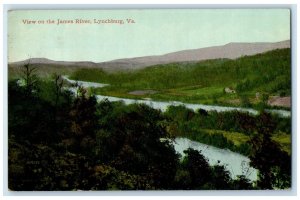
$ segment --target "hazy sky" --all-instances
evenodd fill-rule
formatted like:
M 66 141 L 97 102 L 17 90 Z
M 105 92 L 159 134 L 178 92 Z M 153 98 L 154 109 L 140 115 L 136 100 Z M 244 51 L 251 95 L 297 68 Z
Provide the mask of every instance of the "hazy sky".
M 121 58 L 151 55 L 157 55 L 182 50 L 221 45 L 231 42 L 275 42 L 290 39 L 290 13 L 288 9 L 191 9 L 181 10 L 106 10 L 72 11 L 10 11 L 8 18 L 8 61 L 11 62 L 37 57 L 45 57 L 53 60 L 74 61 L 91 61 L 98 62 L 111 60 Z M 124 24 L 109 23 L 103 24 L 96 24 L 93 20 L 107 20 L 105 19 L 124 20 Z M 73 20 L 73 24 L 56 24 L 58 19 L 65 20 Z M 37 24 L 23 24 L 27 20 L 38 20 L 45 23 Z M 85 24 L 76 24 L 76 19 L 90 20 L 91 23 Z M 135 23 L 127 23 L 125 19 L 133 19 Z M 54 24 L 47 24 L 48 19 L 54 20 Z

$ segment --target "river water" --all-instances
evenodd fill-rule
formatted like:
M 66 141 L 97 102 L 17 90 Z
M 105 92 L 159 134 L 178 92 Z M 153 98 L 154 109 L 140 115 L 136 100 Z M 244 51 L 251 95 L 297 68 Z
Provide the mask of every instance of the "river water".
M 180 155 L 184 155 L 183 151 L 189 148 L 201 151 L 202 155 L 207 159 L 210 165 L 218 165 L 216 164 L 224 165 L 226 169 L 230 172 L 232 178 L 237 178 L 235 177 L 239 175 L 243 175 L 252 181 L 257 180 L 257 170 L 249 166 L 250 159 L 242 155 L 231 151 L 227 149 L 222 149 L 190 140 L 186 138 L 176 138 L 173 144 L 175 149 Z M 230 111 L 237 110 L 243 112 L 248 112 L 252 114 L 259 114 L 256 110 L 247 108 L 229 107 L 208 105 L 184 103 L 175 101 L 169 102 L 164 102 L 148 100 L 139 100 L 122 98 L 100 95 L 95 95 L 98 101 L 104 100 L 106 99 L 113 102 L 116 101 L 122 101 L 126 104 L 141 103 L 145 104 L 153 108 L 161 110 L 165 112 L 170 105 L 179 106 L 177 105 L 182 105 L 193 110 L 202 109 L 209 111 L 214 110 L 218 112 Z M 61 77 L 69 82 L 68 83 L 81 85 L 81 86 L 86 88 L 91 87 L 104 87 L 110 84 L 93 83 L 95 82 L 76 81 L 70 79 L 66 76 Z M 283 110 L 269 110 L 269 112 L 277 113 L 284 117 L 290 116 L 290 112 Z M 69 87 L 68 89 L 76 94 L 76 87 Z
M 219 164 L 220 165 L 224 165 L 226 169 L 230 172 L 232 178 L 235 179 L 239 175 L 243 175 L 252 181 L 257 181 L 257 175 L 258 171 L 249 165 L 250 159 L 240 154 L 231 151 L 226 149 L 222 149 L 190 140 L 186 138 L 176 138 L 173 144 L 175 149 L 180 155 L 184 155 L 183 151 L 190 148 L 200 151 L 202 155 L 206 158 L 211 166 Z
M 80 85 L 85 88 L 89 88 L 93 87 L 95 88 L 100 87 L 98 88 L 104 87 L 109 85 L 110 84 L 106 84 L 91 82 L 82 81 L 72 80 L 70 79 L 66 76 L 62 76 L 62 80 L 63 79 L 70 83 L 75 85 L 76 84 Z
M 136 103 L 145 104 L 155 109 L 159 109 L 164 112 L 165 111 L 166 111 L 168 107 L 172 105 L 175 106 L 182 105 L 186 107 L 195 111 L 201 109 L 208 111 L 212 111 L 213 110 L 218 112 L 233 111 L 247 112 L 256 115 L 260 113 L 257 110 L 249 108 L 233 107 L 229 107 L 213 105 L 194 104 L 178 102 L 179 101 L 171 101 L 167 102 L 148 100 L 140 100 L 123 98 L 108 96 L 100 95 L 96 95 L 97 100 L 100 101 L 106 99 L 113 102 L 116 101 L 122 101 L 126 104 L 131 104 Z M 96 83 L 94 82 L 77 81 L 69 79 L 66 75 L 61 77 L 66 80 L 72 84 L 76 84 L 81 85 L 81 86 L 86 88 L 93 87 L 105 87 L 109 85 L 109 84 Z M 283 117 L 290 117 L 291 114 L 290 111 L 273 109 L 271 110 L 267 110 L 268 112 L 275 113 Z M 76 88 L 73 87 L 69 88 L 72 92 L 76 92 Z

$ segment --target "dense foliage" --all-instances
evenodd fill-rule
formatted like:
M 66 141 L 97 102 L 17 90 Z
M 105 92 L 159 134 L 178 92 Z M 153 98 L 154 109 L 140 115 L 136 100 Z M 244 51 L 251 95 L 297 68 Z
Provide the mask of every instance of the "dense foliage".
M 18 191 L 31 190 L 133 190 L 208 189 L 247 189 L 286 188 L 290 187 L 290 166 L 283 163 L 278 159 L 272 160 L 275 155 L 269 154 L 265 149 L 265 142 L 285 158 L 284 162 L 290 162 L 290 157 L 284 152 L 268 137 L 276 128 L 280 129 L 288 128 L 284 125 L 278 127 L 272 117 L 268 115 L 263 115 L 263 119 L 273 121 L 272 129 L 264 129 L 264 125 L 255 126 L 260 134 L 268 133 L 259 144 L 251 152 L 251 163 L 261 171 L 259 182 L 253 184 L 245 177 L 241 176 L 234 180 L 230 176 L 229 172 L 222 165 L 210 166 L 201 152 L 191 149 L 186 149 L 183 159 L 176 153 L 171 142 L 176 128 L 179 132 L 184 129 L 197 132 L 197 122 L 200 128 L 216 128 L 226 130 L 231 127 L 237 130 L 253 130 L 243 126 L 241 121 L 234 124 L 226 125 L 227 114 L 207 113 L 201 111 L 194 113 L 186 109 L 180 108 L 183 112 L 177 112 L 175 108 L 170 108 L 166 114 L 141 104 L 125 105 L 120 102 L 113 103 L 108 101 L 97 102 L 95 97 L 87 94 L 85 88 L 77 87 L 78 91 L 75 96 L 63 88 L 63 82 L 57 74 L 50 80 L 41 80 L 31 74 L 24 76 L 25 84 L 21 84 L 13 79 L 8 85 L 9 103 L 8 123 L 9 129 L 8 137 L 9 151 L 8 159 L 9 177 L 9 189 Z M 214 136 L 213 141 L 224 143 L 222 136 Z M 261 168 L 266 162 L 262 154 L 268 157 L 268 168 Z M 231 113 L 227 115 L 239 116 L 239 113 Z M 251 141 L 255 141 L 259 137 L 254 137 Z M 222 123 L 214 124 L 222 119 Z
M 249 141 L 256 133 L 263 133 L 260 130 L 261 119 L 265 113 L 263 112 L 259 115 L 255 116 L 248 113 L 244 113 L 236 111 L 222 112 L 200 110 L 196 112 L 183 106 L 170 106 L 164 114 L 169 121 L 168 132 L 175 137 L 186 137 L 192 140 L 222 148 L 226 148 L 231 150 L 249 156 L 251 149 Z M 290 118 L 280 118 L 279 116 L 270 114 L 269 117 L 275 125 L 274 130 L 270 133 L 270 137 L 275 136 L 277 132 L 281 133 L 284 132 L 290 135 L 291 131 L 291 123 Z

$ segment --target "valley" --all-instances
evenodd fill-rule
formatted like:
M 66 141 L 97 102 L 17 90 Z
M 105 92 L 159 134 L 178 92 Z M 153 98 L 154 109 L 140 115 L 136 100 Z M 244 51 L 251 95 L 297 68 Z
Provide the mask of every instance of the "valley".
M 267 50 L 271 45 L 266 45 L 263 52 L 257 49 L 247 50 L 248 54 L 236 57 L 213 55 L 211 59 L 191 59 L 186 52 L 166 54 L 156 60 L 151 57 L 135 58 L 102 63 L 53 61 L 45 58 L 39 58 L 9 64 L 8 72 L 9 86 L 9 107 L 10 189 L 41 190 L 48 189 L 55 190 L 110 189 L 115 188 L 138 189 L 273 189 L 290 187 L 291 129 L 291 48 L 279 48 Z M 280 180 L 267 186 L 260 186 L 264 183 L 271 184 L 264 176 L 265 168 L 261 164 L 269 166 L 267 171 L 272 170 L 272 178 Z M 167 60 L 171 55 L 184 55 L 185 61 L 179 58 L 171 62 Z M 38 162 L 35 157 L 40 158 L 47 168 Z M 139 61 L 151 59 L 140 66 Z M 23 157 L 24 151 L 30 158 Z M 232 50 L 232 43 L 226 46 Z M 223 47 L 214 47 L 224 51 Z M 39 182 L 33 182 L 32 176 Z M 26 181 L 32 184 L 24 186 Z

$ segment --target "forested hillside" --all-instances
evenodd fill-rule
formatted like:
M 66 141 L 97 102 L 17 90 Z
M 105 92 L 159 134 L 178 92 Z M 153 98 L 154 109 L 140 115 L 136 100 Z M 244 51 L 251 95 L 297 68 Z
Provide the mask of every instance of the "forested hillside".
M 177 101 L 192 103 L 212 104 L 249 107 L 259 108 L 261 102 L 265 102 L 272 97 L 282 97 L 291 95 L 291 54 L 290 49 L 280 49 L 252 56 L 245 56 L 234 60 L 224 59 L 209 60 L 193 63 L 176 63 L 153 66 L 139 70 L 124 72 L 109 73 L 99 69 L 82 69 L 77 71 L 72 74 L 71 79 L 111 84 L 109 87 L 99 88 L 93 91 L 95 93 L 110 96 L 141 99 L 144 98 L 150 98 L 154 100 Z M 145 91 L 136 95 L 136 91 Z

